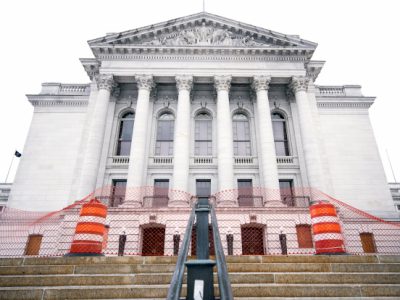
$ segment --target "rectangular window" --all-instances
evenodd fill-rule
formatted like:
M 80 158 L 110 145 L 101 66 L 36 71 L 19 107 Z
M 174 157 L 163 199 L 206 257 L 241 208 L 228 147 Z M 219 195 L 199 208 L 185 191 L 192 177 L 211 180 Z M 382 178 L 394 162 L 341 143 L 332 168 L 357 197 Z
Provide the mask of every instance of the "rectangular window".
M 211 194 L 211 180 L 207 179 L 197 179 L 196 182 L 196 193 L 197 197 L 209 197 Z
M 116 207 L 124 202 L 125 198 L 127 180 L 125 179 L 113 179 L 112 182 L 112 188 L 109 205 L 112 207 Z
M 238 192 L 239 196 L 251 196 L 253 195 L 253 191 L 252 180 L 250 179 L 238 179 Z
M 196 120 L 195 123 L 195 155 L 200 156 L 211 156 L 212 154 L 212 121 L 210 120 Z
M 158 121 L 157 132 L 157 138 L 156 142 L 155 155 L 160 156 L 171 156 L 173 155 L 173 151 L 174 129 L 174 121 L 172 120 L 160 120 Z
M 238 179 L 238 203 L 240 207 L 253 207 L 254 205 L 253 192 L 252 180 L 250 179 Z
M 311 229 L 311 225 L 303 224 L 299 225 L 296 225 L 296 230 L 298 243 L 298 247 L 301 248 L 313 248 L 312 236 Z
M 285 179 L 281 179 L 283 180 L 279 180 L 280 193 L 282 202 L 288 205 L 289 206 L 294 206 L 294 200 L 293 195 L 294 197 L 293 190 L 293 180 Z
M 168 196 L 169 184 L 169 180 L 167 179 L 155 179 L 154 182 L 154 196 Z
M 153 201 L 152 206 L 155 207 L 167 207 L 169 198 L 168 199 L 169 191 L 169 179 L 155 179 L 154 182 L 154 188 Z
M 246 121 L 234 121 L 233 124 L 233 137 L 234 155 L 237 156 L 251 156 L 251 152 L 250 133 L 249 123 Z

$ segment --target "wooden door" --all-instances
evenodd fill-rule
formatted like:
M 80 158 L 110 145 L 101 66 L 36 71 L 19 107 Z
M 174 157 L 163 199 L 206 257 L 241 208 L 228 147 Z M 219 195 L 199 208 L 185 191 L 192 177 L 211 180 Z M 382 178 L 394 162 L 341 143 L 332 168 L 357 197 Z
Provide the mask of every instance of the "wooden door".
M 243 226 L 241 227 L 242 249 L 242 254 L 245 255 L 264 255 L 264 241 L 263 234 L 264 230 L 263 227 L 255 226 Z
M 298 243 L 298 247 L 301 248 L 313 248 L 312 234 L 311 229 L 311 225 L 303 224 L 299 224 L 301 225 L 296 225 L 296 230 Z
M 197 235 L 196 225 L 194 225 L 192 230 L 191 247 L 191 256 L 195 256 L 196 255 Z M 208 227 L 209 251 L 209 254 L 213 256 L 214 254 L 215 256 L 215 251 L 214 244 L 212 227 L 210 224 Z
M 374 239 L 373 233 L 360 233 L 360 235 L 362 246 L 365 254 L 366 253 L 376 253 L 376 247 Z
M 164 255 L 165 232 L 165 228 L 163 227 L 146 227 L 148 228 L 143 228 L 143 232 L 142 255 L 145 256 L 160 256 Z
M 42 239 L 43 236 L 38 234 L 31 234 L 33 235 L 29 235 L 25 251 L 25 255 L 39 255 Z

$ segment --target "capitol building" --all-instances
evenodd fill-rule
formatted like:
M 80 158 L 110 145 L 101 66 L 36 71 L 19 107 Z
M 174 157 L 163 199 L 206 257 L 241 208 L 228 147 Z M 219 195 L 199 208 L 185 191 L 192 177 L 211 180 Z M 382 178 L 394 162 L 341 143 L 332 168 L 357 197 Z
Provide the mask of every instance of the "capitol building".
M 132 235 L 142 236 L 138 230 L 150 222 L 164 227 L 167 237 L 184 229 L 184 218 L 197 196 L 208 196 L 220 212 L 221 227 L 230 222 L 224 230 L 239 236 L 242 224 L 262 224 L 266 234 L 277 231 L 279 226 L 273 223 L 277 215 L 297 213 L 294 225 L 310 223 L 308 207 L 311 202 L 331 197 L 369 214 L 388 220 L 398 219 L 398 212 L 394 208 L 371 125 L 368 110 L 376 98 L 363 95 L 359 85 L 322 86 L 314 84 L 325 62 L 312 60 L 317 44 L 294 35 L 287 35 L 204 12 L 196 14 L 136 29 L 106 35 L 88 42 L 94 57 L 80 59 L 90 83 L 43 83 L 40 94 L 28 94 L 27 98 L 34 107 L 34 113 L 26 143 L 8 202 L 8 207 L 34 211 L 53 211 L 61 209 L 93 193 L 109 206 L 110 231 L 112 235 L 113 220 L 129 217 L 133 224 L 126 226 Z

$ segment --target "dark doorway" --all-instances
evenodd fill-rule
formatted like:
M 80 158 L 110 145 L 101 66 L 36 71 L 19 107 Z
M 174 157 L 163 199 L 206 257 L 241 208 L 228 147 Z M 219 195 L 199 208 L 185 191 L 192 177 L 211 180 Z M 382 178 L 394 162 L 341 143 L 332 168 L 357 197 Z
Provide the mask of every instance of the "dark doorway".
M 360 233 L 360 236 L 363 249 L 364 253 L 375 253 L 377 252 L 375 243 L 373 233 L 369 233 L 363 232 L 365 233 Z
M 142 237 L 143 241 L 142 246 L 142 255 L 145 256 L 163 256 L 164 254 L 165 232 L 165 227 L 144 227 L 142 230 Z
M 192 230 L 191 249 L 191 255 L 194 256 L 196 255 L 196 250 L 197 236 L 196 225 L 194 225 Z M 209 225 L 208 228 L 209 249 L 209 254 L 211 255 L 215 255 L 214 242 L 213 237 L 213 233 L 211 225 Z
M 43 236 L 39 234 L 32 234 L 28 236 L 28 240 L 26 245 L 25 254 L 26 255 L 39 255 L 42 239 Z
M 264 255 L 264 229 L 262 226 L 252 225 L 246 225 L 241 227 L 242 249 L 242 254 L 245 255 Z

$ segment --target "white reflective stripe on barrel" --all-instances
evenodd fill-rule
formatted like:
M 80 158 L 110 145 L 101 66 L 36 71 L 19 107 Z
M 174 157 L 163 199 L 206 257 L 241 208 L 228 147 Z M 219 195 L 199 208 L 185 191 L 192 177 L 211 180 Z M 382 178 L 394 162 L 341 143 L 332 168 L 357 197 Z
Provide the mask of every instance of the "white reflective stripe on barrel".
M 325 223 L 325 222 L 334 223 L 339 223 L 339 218 L 335 216 L 322 216 L 318 217 L 315 217 L 311 219 L 312 224 Z
M 343 240 L 343 238 L 342 234 L 336 233 L 322 233 L 320 234 L 315 234 L 314 237 L 314 241 L 331 240 Z
M 105 218 L 96 216 L 80 216 L 78 222 L 79 223 L 93 222 L 94 223 L 104 224 L 105 222 Z
M 75 234 L 74 239 L 74 243 L 75 241 L 84 240 L 89 240 L 97 242 L 102 242 L 103 240 L 103 235 L 91 234 L 85 234 L 81 233 L 83 234 Z

